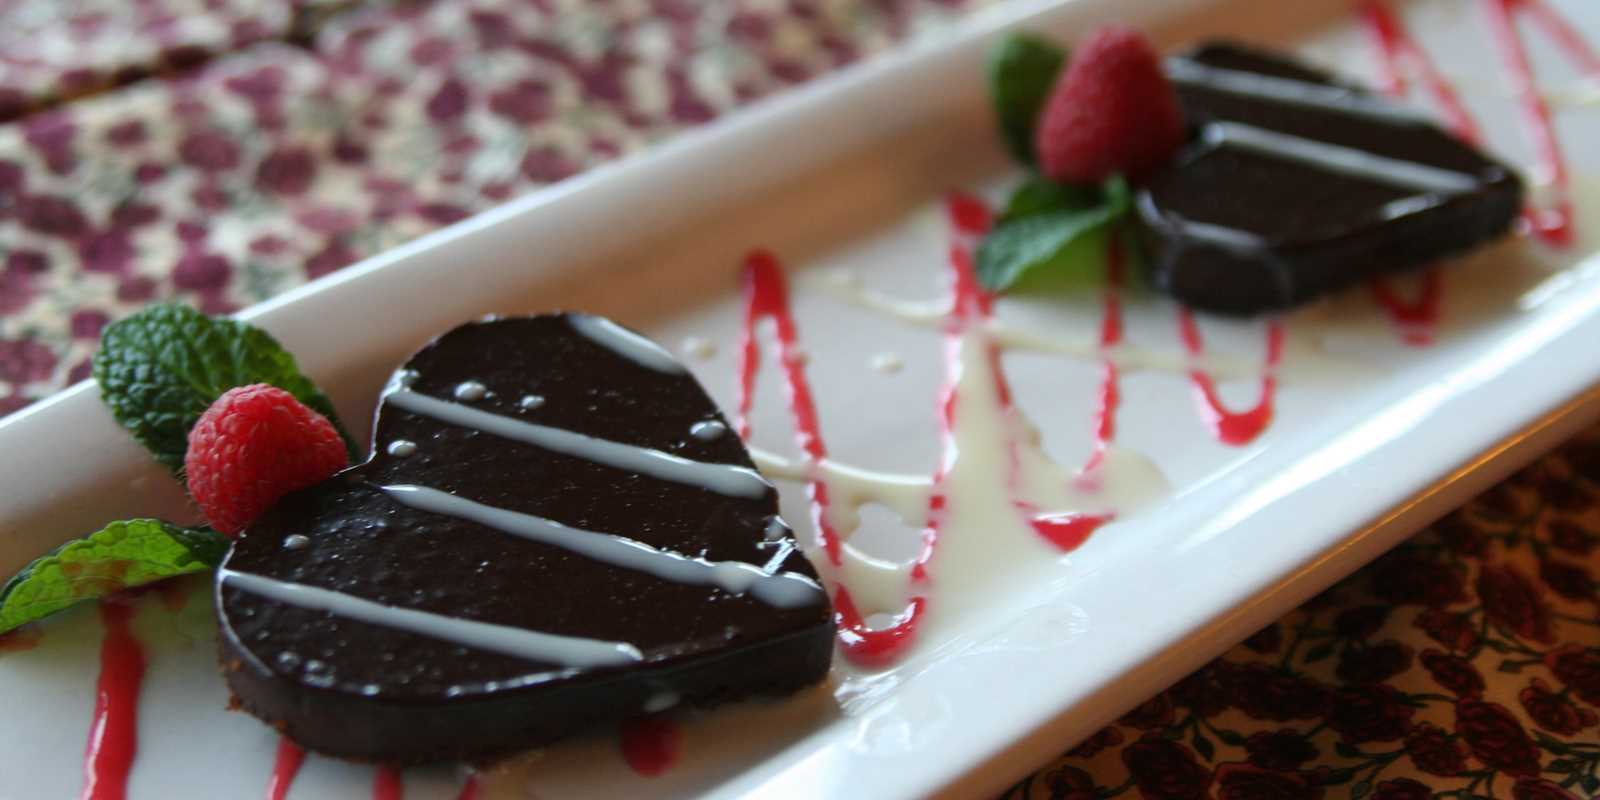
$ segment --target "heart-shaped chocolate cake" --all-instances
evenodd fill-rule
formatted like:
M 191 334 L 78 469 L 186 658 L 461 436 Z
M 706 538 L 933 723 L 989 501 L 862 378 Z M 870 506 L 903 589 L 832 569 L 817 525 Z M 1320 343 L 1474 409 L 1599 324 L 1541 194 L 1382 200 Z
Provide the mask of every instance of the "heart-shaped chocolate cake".
M 1194 307 L 1228 313 L 1251 313 L 1290 306 L 1378 275 L 1416 267 L 1506 234 L 1522 207 L 1523 185 L 1513 172 L 1408 109 L 1284 57 L 1216 43 L 1167 63 L 1186 118 L 1195 128 L 1194 141 L 1139 192 L 1137 205 L 1154 285 Z
M 823 679 L 832 653 L 832 613 L 816 574 L 778 514 L 776 491 L 755 470 L 741 442 L 689 372 L 657 345 L 600 317 L 560 314 L 475 322 L 450 331 L 415 354 L 390 384 L 379 406 L 370 460 L 284 499 L 240 536 L 216 577 L 223 671 L 238 704 L 309 749 L 352 759 L 399 763 L 482 758 L 547 742 L 586 725 L 683 704 L 705 706 L 750 696 L 788 693 Z

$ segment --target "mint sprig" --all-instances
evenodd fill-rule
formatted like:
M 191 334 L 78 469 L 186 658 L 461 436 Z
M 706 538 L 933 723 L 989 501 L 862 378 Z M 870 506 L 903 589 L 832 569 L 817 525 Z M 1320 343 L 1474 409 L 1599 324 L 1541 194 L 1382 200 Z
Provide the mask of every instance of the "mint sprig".
M 1106 236 L 1126 215 L 1132 206 L 1132 193 L 1126 181 L 1115 176 L 1099 187 L 1068 186 L 1035 177 L 1016 190 L 993 230 L 981 241 L 976 254 L 976 271 L 979 282 L 992 293 L 1019 288 L 1025 283 L 1056 288 L 1093 285 L 1100 281 L 1105 260 Z
M 240 386 L 264 382 L 289 392 L 301 402 L 327 417 L 340 431 L 353 461 L 360 459 L 356 444 L 340 425 L 330 400 L 299 370 L 292 355 L 266 332 L 236 320 L 208 317 L 185 305 L 167 304 L 150 307 L 106 328 L 93 363 L 93 374 L 115 419 L 151 452 L 155 459 L 181 478 L 189 431 L 204 411 L 225 391 Z
M 153 519 L 133 519 L 113 523 L 86 537 L 77 539 L 30 563 L 0 588 L 0 634 L 42 618 L 77 603 L 184 574 L 207 571 L 220 563 L 230 543 L 222 534 L 208 528 L 188 528 Z
M 1067 54 L 1063 49 L 1046 40 L 1023 34 L 1013 34 L 1002 41 L 991 50 L 987 70 L 991 97 L 1007 147 L 1018 160 L 1026 164 L 1034 164 L 1034 131 L 1037 119 L 1053 87 Z

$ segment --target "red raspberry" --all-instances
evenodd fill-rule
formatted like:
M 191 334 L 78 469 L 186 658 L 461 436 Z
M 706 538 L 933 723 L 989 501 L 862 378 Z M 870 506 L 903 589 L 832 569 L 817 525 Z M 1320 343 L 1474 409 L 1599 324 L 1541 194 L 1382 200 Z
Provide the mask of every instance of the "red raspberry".
M 324 416 L 306 407 L 286 391 L 263 383 L 229 389 L 208 408 L 189 433 L 185 465 L 189 491 L 214 529 L 234 537 L 283 495 L 315 483 L 348 466 L 347 452 L 337 430 Z
M 1176 93 L 1164 72 L 1158 55 L 1143 34 L 1125 27 L 1109 26 L 1096 31 L 1077 48 L 1044 107 L 1035 132 L 1035 148 L 1042 173 L 1054 180 L 1071 183 L 1096 183 L 1118 172 L 1137 182 L 1169 158 L 1185 140 L 1185 128 Z

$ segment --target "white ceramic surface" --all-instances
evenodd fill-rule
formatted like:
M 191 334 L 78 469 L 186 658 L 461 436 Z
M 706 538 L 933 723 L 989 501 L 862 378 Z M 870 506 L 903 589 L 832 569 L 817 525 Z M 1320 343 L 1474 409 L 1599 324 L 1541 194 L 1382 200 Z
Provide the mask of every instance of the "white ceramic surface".
M 1439 342 L 1428 349 L 1404 346 L 1364 291 L 1333 298 L 1291 316 L 1276 419 L 1262 438 L 1240 449 L 1219 445 L 1199 421 L 1185 376 L 1160 365 L 1182 363 L 1169 302 L 1136 296 L 1128 301 L 1128 339 L 1156 365 L 1124 377 L 1118 444 L 1153 461 L 1170 488 L 1120 517 L 1065 559 L 1043 548 L 955 589 L 952 613 L 903 666 L 868 676 L 841 666 L 827 687 L 782 703 L 744 706 L 686 719 L 683 762 L 664 778 L 639 779 L 621 763 L 614 737 L 599 734 L 518 760 L 486 776 L 486 797 L 761 795 L 890 797 L 991 792 L 1392 545 L 1429 519 L 1597 415 L 1585 395 L 1600 379 L 1600 209 L 1600 110 L 1550 48 L 1532 48 L 1559 101 L 1559 124 L 1577 171 L 1581 242 L 1562 255 L 1525 242 L 1488 249 L 1451 269 Z M 737 264 L 751 246 L 771 247 L 791 266 L 796 311 L 832 454 L 850 465 L 926 476 L 938 455 L 934 399 L 941 369 L 937 331 L 853 305 L 831 277 L 844 269 L 885 295 L 936 301 L 946 292 L 941 192 L 965 186 L 996 196 L 1016 177 L 997 148 L 983 104 L 980 57 L 997 30 L 1022 24 L 1066 35 L 1109 17 L 1151 22 L 1171 41 L 1224 30 L 1284 42 L 1360 75 L 1374 62 L 1341 3 L 1068 1 L 1015 3 L 977 16 L 952 34 L 809 86 L 656 149 L 454 226 L 245 313 L 291 347 L 352 421 L 365 420 L 390 368 L 430 335 L 479 314 L 581 307 L 640 327 L 680 354 L 724 406 L 732 403 Z M 8 572 L 69 536 L 121 516 L 185 513 L 180 492 L 102 412 L 92 386 L 79 386 L 0 423 L 0 571 Z M 130 785 L 134 799 L 260 796 L 277 738 L 252 718 L 223 712 L 225 693 L 214 669 L 212 611 L 197 580 L 195 599 L 179 614 L 148 602 L 137 623 L 152 659 L 141 704 L 141 754 Z M 97 665 L 98 623 L 85 608 L 51 622 L 39 649 L 1 658 L 0 800 L 75 794 Z M 1521 164 L 1527 153 L 1473 2 L 1421 0 L 1406 9 L 1413 28 L 1484 121 L 1493 147 Z M 1020 408 L 1041 431 L 1044 451 L 1063 465 L 1085 458 L 1099 364 L 1069 355 L 1018 351 L 1004 357 Z M 1240 408 L 1254 401 L 1262 324 L 1201 319 L 1215 368 L 1248 379 L 1223 382 L 1223 399 Z M 1093 335 L 1100 307 L 1090 298 L 1002 303 L 1000 319 L 1065 343 Z M 360 796 L 371 785 L 373 770 L 311 757 L 291 798 Z M 769 368 L 758 382 L 756 444 L 781 454 L 792 452 L 782 388 Z M 859 542 L 889 554 L 908 532 L 881 508 L 865 508 Z M 408 772 L 407 797 L 454 797 L 460 776 L 446 767 Z M 1555 4 L 1600 40 L 1600 7 L 1570 0 Z M 786 518 L 809 519 L 794 483 L 784 483 Z

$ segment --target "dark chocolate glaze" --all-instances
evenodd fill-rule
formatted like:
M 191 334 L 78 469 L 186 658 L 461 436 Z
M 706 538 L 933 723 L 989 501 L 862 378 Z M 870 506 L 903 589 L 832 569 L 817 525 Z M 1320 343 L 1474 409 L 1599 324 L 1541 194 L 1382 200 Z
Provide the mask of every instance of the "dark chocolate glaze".
M 282 500 L 238 539 L 223 568 L 339 591 L 391 605 L 542 632 L 633 643 L 646 657 L 637 665 L 582 669 L 532 662 L 282 604 L 218 583 L 223 671 L 239 705 L 310 749 L 341 757 L 397 763 L 480 758 L 544 743 L 596 721 L 638 714 L 652 697 L 675 695 L 687 704 L 703 706 L 753 695 L 786 693 L 823 679 L 832 653 L 831 609 L 820 592 L 816 604 L 787 610 L 713 587 L 675 583 L 468 522 L 401 506 L 377 488 L 396 483 L 422 484 L 486 504 L 549 518 L 567 525 L 620 535 L 691 557 L 750 562 L 817 578 L 786 527 L 767 535 L 778 506 L 775 489 L 756 499 L 739 499 L 590 462 L 380 405 L 370 461 Z M 725 420 L 691 374 L 664 374 L 636 364 L 573 330 L 564 314 L 467 323 L 434 341 L 408 360 L 412 391 L 445 399 L 464 381 L 482 382 L 490 393 L 471 407 L 706 462 L 754 466 L 733 432 L 708 441 L 689 435 L 698 420 Z M 418 445 L 410 457 L 390 456 L 386 447 L 400 438 Z M 310 540 L 302 549 L 285 548 L 285 539 L 299 533 Z M 545 398 L 535 409 L 519 403 L 526 394 Z
M 1230 93 L 1199 82 L 1177 80 L 1178 93 L 1186 118 L 1197 132 L 1190 145 L 1140 190 L 1137 199 L 1139 226 L 1153 284 L 1191 306 L 1224 313 L 1247 314 L 1288 307 L 1377 276 L 1418 267 L 1501 236 L 1511 228 L 1523 204 L 1523 185 L 1511 170 L 1421 118 L 1389 119 Z M 1214 122 L 1232 122 L 1474 176 L 1478 184 L 1461 194 L 1435 194 L 1206 140 L 1203 129 Z M 1219 43 L 1203 46 L 1185 58 L 1204 65 L 1345 89 L 1365 104 L 1386 100 L 1282 56 Z M 1225 243 L 1197 234 L 1191 223 L 1219 226 L 1257 238 L 1254 243 Z M 1408 209 L 1395 214 L 1397 200 Z

